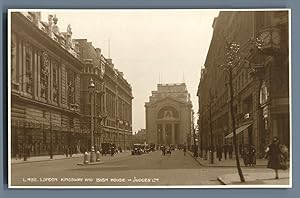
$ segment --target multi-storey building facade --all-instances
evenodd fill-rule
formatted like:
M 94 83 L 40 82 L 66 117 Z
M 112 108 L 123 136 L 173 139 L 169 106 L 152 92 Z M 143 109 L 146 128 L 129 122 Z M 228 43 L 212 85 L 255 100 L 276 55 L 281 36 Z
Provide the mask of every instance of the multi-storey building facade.
M 123 73 L 114 68 L 112 61 L 103 56 L 100 49 L 96 49 L 84 39 L 72 39 L 72 28 L 68 26 L 66 32 L 61 32 L 57 24 L 58 20 L 55 15 L 48 15 L 48 22 L 41 21 L 41 12 L 11 12 L 11 69 L 10 73 L 11 83 L 11 150 L 12 156 L 26 153 L 32 155 L 63 154 L 67 148 L 75 152 L 89 150 L 91 142 L 91 96 L 88 90 L 91 77 L 94 81 L 95 87 L 94 143 L 98 148 L 104 142 L 111 142 L 122 147 L 130 147 L 132 132 L 132 86 L 123 78 Z
M 199 107 L 199 118 L 198 122 L 200 133 L 199 132 L 200 146 L 202 149 L 211 146 L 211 129 L 213 136 L 213 145 L 223 145 L 232 141 L 232 134 L 229 104 L 230 100 L 228 78 L 227 73 L 221 68 L 226 60 L 226 43 L 235 42 L 240 45 L 240 59 L 239 64 L 235 65 L 233 73 L 234 109 L 236 124 L 236 132 L 238 135 L 238 144 L 244 145 L 251 144 L 255 145 L 259 156 L 263 155 L 265 148 L 269 143 L 271 138 L 275 136 L 279 137 L 282 143 L 289 146 L 290 135 L 289 108 L 289 44 L 288 39 L 289 24 L 287 11 L 278 11 L 234 12 L 222 11 L 214 21 L 213 26 L 214 31 L 212 39 L 205 63 L 205 67 L 201 71 L 201 77 L 198 89 Z
M 105 126 L 103 129 L 103 141 L 110 142 L 122 147 L 126 148 L 130 146 L 132 137 L 132 101 L 133 97 L 132 92 L 132 88 L 125 78 L 123 72 L 116 69 L 111 59 L 107 59 L 101 56 L 101 64 L 105 65 L 105 72 L 104 79 L 105 87 L 105 98 L 107 118 L 105 122 Z
M 152 94 L 149 98 L 149 102 L 145 102 L 146 118 L 146 125 L 147 143 L 153 143 L 157 145 L 171 145 L 169 144 L 178 145 L 191 145 L 192 119 L 192 104 L 190 99 L 190 95 L 187 90 L 185 83 L 178 84 L 157 84 L 157 91 L 152 91 Z
M 131 86 L 124 77 L 123 73 L 117 70 L 114 66 L 111 59 L 107 59 L 101 54 L 101 50 L 98 48 L 94 48 L 91 42 L 89 42 L 85 39 L 76 39 L 80 47 L 80 58 L 85 64 L 81 74 L 81 111 L 82 115 L 81 124 L 81 128 L 84 134 L 87 134 L 84 146 L 90 147 L 90 139 L 89 134 L 91 126 L 91 98 L 94 98 L 94 123 L 95 128 L 94 133 L 94 140 L 96 147 L 100 147 L 102 142 L 108 142 L 113 143 L 117 146 L 125 149 L 130 146 L 132 134 L 132 99 L 133 99 Z M 91 97 L 91 94 L 88 88 L 91 78 L 95 86 L 94 97 Z
M 51 152 L 54 154 L 59 153 L 64 153 L 64 146 L 75 146 L 77 137 L 80 132 L 80 117 L 79 113 L 80 93 L 80 73 L 83 65 L 78 59 L 78 44 L 72 40 L 72 34 L 70 26 L 65 33 L 60 33 L 55 16 L 49 15 L 48 23 L 42 22 L 40 13 L 27 12 L 21 13 L 13 12 L 11 15 L 11 134 L 12 156 L 25 150 L 31 155 L 42 155 Z

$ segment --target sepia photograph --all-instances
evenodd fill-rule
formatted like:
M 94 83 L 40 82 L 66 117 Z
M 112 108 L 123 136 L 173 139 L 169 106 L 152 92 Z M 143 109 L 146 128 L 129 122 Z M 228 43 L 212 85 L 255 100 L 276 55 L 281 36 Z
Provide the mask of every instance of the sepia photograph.
M 8 9 L 8 66 L 8 188 L 292 188 L 291 66 L 291 9 L 62 9 Z

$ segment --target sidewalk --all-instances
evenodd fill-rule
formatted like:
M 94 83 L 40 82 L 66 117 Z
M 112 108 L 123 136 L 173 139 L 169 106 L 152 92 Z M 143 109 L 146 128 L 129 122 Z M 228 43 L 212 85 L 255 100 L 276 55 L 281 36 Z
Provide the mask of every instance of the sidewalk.
M 275 179 L 274 176 L 274 171 L 269 169 L 264 170 L 264 172 L 253 171 L 245 170 L 244 168 L 243 173 L 245 179 L 245 183 L 241 183 L 240 180 L 238 173 L 232 174 L 228 174 L 222 175 L 217 178 L 219 182 L 223 184 L 224 185 L 289 185 L 289 170 L 283 171 L 279 171 L 279 179 Z
M 11 160 L 11 164 L 20 164 L 36 162 L 48 161 L 59 160 L 65 160 L 82 157 L 83 159 L 84 154 L 82 153 L 78 153 L 80 154 L 73 154 L 72 157 L 67 157 L 64 155 L 53 155 L 53 160 L 52 158 L 51 160 L 49 155 L 43 156 L 33 156 L 26 159 L 28 160 L 24 161 L 23 157 L 22 159 L 18 159 L 12 158 Z M 122 156 L 130 154 L 130 152 L 126 151 L 127 152 L 118 153 L 113 156 Z M 100 155 L 100 159 L 104 157 L 111 156 L 109 155 L 104 156 Z
M 72 157 L 67 157 L 64 155 L 53 155 L 53 160 L 52 158 L 51 160 L 49 155 L 43 156 L 36 156 L 28 157 L 26 161 L 25 162 L 23 158 L 19 159 L 12 158 L 11 160 L 11 164 L 16 164 L 29 163 L 33 162 L 50 161 L 55 160 L 70 159 L 74 158 L 83 157 L 83 154 L 81 153 L 79 154 L 73 154 Z
M 236 167 L 236 160 L 234 155 L 232 159 L 227 158 L 225 161 L 224 157 L 220 162 L 217 158 L 214 158 L 214 162 L 212 165 L 209 156 L 206 161 L 204 158 L 202 158 L 198 157 L 194 159 L 199 163 L 199 164 L 203 166 L 214 167 Z M 256 159 L 256 163 L 255 167 L 266 167 L 268 161 L 265 159 Z M 240 161 L 241 167 L 245 167 L 244 163 L 242 158 L 240 158 Z M 193 153 L 191 152 L 189 152 L 192 157 L 193 155 Z
M 289 183 L 289 177 L 290 171 L 288 170 L 282 171 L 284 170 L 279 170 L 279 179 L 275 179 L 274 170 L 268 169 L 266 168 L 268 160 L 264 159 L 257 159 L 255 167 L 245 168 L 242 157 L 240 159 L 240 163 L 243 168 L 243 173 L 246 183 L 240 183 L 240 178 L 237 172 L 231 173 L 226 174 L 218 176 L 217 179 L 221 184 L 226 185 L 286 185 L 286 188 Z M 210 159 L 205 160 L 199 157 L 194 158 L 201 166 L 210 167 L 230 167 L 235 168 L 236 164 L 235 155 L 233 158 L 220 161 L 214 157 L 214 163 L 212 164 L 210 163 Z M 192 158 L 193 156 L 193 152 L 188 152 Z

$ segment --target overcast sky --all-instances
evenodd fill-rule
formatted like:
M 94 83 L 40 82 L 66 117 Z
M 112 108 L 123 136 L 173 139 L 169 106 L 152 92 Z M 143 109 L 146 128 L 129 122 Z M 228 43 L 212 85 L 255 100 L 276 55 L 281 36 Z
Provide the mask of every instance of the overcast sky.
M 108 39 L 110 39 L 110 55 L 116 68 L 123 72 L 126 79 L 132 86 L 134 99 L 133 100 L 133 132 L 141 128 L 145 128 L 145 110 L 144 105 L 149 99 L 152 90 L 156 90 L 160 75 L 161 83 L 180 83 L 185 82 L 191 96 L 194 112 L 198 111 L 197 89 L 200 78 L 200 74 L 201 68 L 204 64 L 213 31 L 212 26 L 213 20 L 218 14 L 218 10 L 84 10 L 77 10 L 70 11 L 63 10 L 42 13 L 42 20 L 47 21 L 47 14 L 57 14 L 59 30 L 65 32 L 68 24 L 71 24 L 73 34 L 73 38 L 84 38 L 93 43 L 94 47 L 100 48 L 105 57 L 108 57 Z

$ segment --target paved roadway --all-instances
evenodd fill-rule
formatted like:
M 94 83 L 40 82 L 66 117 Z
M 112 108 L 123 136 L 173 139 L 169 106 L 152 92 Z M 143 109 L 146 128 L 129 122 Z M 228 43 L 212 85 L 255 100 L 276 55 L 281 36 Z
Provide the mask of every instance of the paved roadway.
M 77 165 L 83 161 L 83 158 L 76 158 L 38 162 L 34 162 L 21 164 L 12 164 L 12 178 L 11 182 L 13 186 L 61 186 L 65 185 L 70 186 L 115 186 L 119 185 L 124 186 L 138 186 L 145 185 L 149 186 L 158 185 L 221 185 L 216 179 L 218 175 L 227 173 L 229 169 L 223 168 L 201 167 L 188 153 L 185 157 L 182 151 L 175 151 L 170 155 L 163 156 L 159 150 L 148 154 L 133 156 L 128 154 L 120 157 L 117 156 L 113 157 L 107 156 L 101 158 L 103 162 L 102 164 L 83 166 Z

